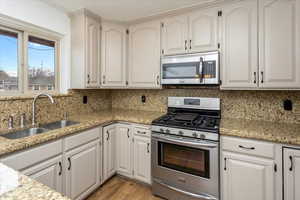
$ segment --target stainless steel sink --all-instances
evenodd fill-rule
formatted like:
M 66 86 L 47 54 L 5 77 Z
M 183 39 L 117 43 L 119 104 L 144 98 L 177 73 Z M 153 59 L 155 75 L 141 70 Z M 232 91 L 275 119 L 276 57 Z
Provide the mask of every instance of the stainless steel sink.
M 27 129 L 23 130 L 10 133 L 8 133 L 0 136 L 4 137 L 8 139 L 17 139 L 26 137 L 35 135 L 44 133 L 50 130 L 43 128 L 29 128 L 31 129 Z
M 79 124 L 79 122 L 64 120 L 60 120 L 62 121 L 59 121 L 47 124 L 42 126 L 38 128 L 32 128 L 14 132 L 8 133 L 0 136 L 7 138 L 8 139 L 17 139 L 31 136 L 40 134 L 53 130 L 67 127 L 72 125 Z
M 59 121 L 47 124 L 41 127 L 52 130 L 57 129 L 63 128 L 73 125 L 79 124 L 79 122 L 72 121 L 67 120 L 63 120 Z

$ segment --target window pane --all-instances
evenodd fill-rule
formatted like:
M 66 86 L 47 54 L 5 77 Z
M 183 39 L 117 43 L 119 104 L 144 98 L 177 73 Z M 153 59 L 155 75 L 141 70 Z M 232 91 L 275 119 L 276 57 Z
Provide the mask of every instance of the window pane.
M 0 91 L 14 91 L 18 90 L 18 34 L 16 33 L 0 29 Z
M 28 89 L 33 91 L 40 90 L 55 90 L 55 42 L 31 36 L 29 36 L 28 45 L 28 85 Z

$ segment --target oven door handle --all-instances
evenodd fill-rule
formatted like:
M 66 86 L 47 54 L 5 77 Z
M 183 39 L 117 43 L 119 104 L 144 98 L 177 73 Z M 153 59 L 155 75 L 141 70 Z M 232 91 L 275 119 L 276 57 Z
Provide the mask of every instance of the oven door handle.
M 160 141 L 162 141 L 174 143 L 179 145 L 192 146 L 198 148 L 202 147 L 207 148 L 215 148 L 219 146 L 216 144 L 204 142 L 193 142 L 181 140 L 180 141 L 173 139 L 168 138 L 154 135 L 152 135 L 152 138 L 156 138 Z
M 205 199 L 206 200 L 216 200 L 218 199 L 210 195 L 206 194 L 197 194 L 185 191 L 174 187 L 166 184 L 159 180 L 155 179 L 153 181 L 161 185 L 162 186 L 179 193 L 181 193 L 191 197 L 203 200 Z

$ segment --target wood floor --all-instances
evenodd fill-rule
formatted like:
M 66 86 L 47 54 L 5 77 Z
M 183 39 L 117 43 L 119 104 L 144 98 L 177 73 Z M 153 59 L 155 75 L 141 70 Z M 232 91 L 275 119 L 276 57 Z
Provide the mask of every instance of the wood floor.
M 96 191 L 89 197 L 88 196 L 87 200 L 163 200 L 160 198 L 156 197 L 152 195 L 150 187 L 122 178 L 118 176 L 115 176 Z

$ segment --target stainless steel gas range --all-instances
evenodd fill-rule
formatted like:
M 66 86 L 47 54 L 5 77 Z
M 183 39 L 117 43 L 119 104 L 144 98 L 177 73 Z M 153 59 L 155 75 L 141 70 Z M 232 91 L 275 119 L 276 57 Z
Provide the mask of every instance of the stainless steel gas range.
M 220 99 L 216 98 L 199 98 L 177 97 L 168 97 L 168 112 L 167 114 L 152 122 L 152 184 L 152 191 L 154 195 L 160 196 L 170 200 L 219 200 L 219 136 L 220 112 Z

